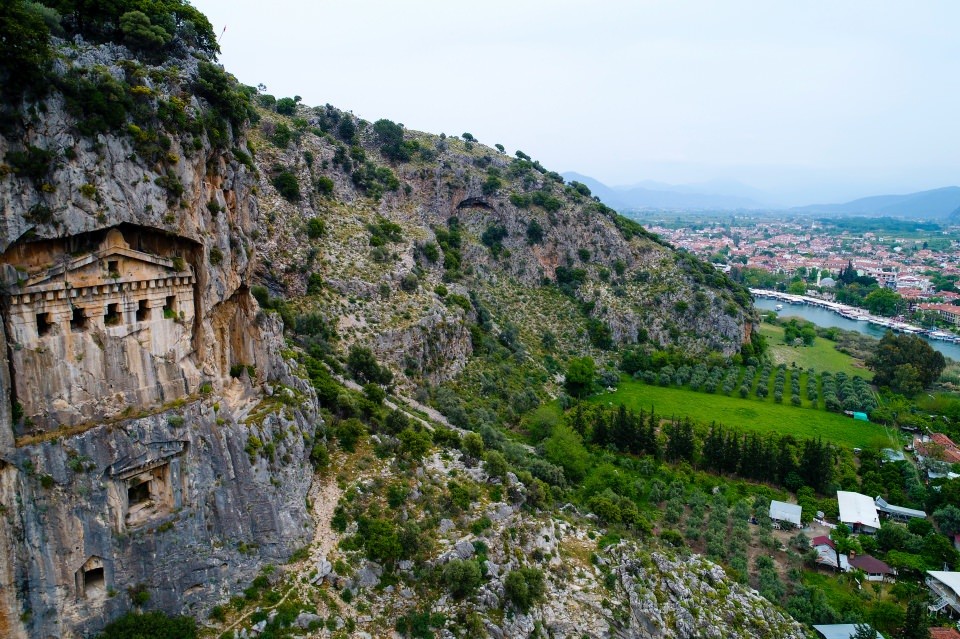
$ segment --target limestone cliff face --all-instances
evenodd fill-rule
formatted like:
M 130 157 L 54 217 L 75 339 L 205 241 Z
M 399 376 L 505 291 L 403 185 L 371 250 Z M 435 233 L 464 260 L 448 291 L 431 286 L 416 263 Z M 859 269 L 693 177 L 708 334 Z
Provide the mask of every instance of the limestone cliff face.
M 262 313 L 247 287 L 254 268 L 251 236 L 257 215 L 252 171 L 236 159 L 244 139 L 228 134 L 214 142 L 210 129 L 190 124 L 205 121 L 212 108 L 189 90 L 201 72 L 194 58 L 173 60 L 160 67 L 145 67 L 118 45 L 92 46 L 79 42 L 61 45 L 58 75 L 126 83 L 135 114 L 174 108 L 184 128 L 177 129 L 161 118 L 151 132 L 132 124 L 90 135 L 62 92 L 52 91 L 41 115 L 28 116 L 0 137 L 0 205 L 0 261 L 3 281 L 0 380 L 0 637 L 82 637 L 133 606 L 129 592 L 144 591 L 152 607 L 172 612 L 200 612 L 248 581 L 264 562 L 281 560 L 310 537 L 305 501 L 310 478 L 304 445 L 314 436 L 317 406 L 312 387 L 295 376 L 280 354 L 284 347 L 280 320 Z M 42 170 L 23 168 L 23 153 L 46 160 Z M 160 139 L 160 153 L 145 146 Z

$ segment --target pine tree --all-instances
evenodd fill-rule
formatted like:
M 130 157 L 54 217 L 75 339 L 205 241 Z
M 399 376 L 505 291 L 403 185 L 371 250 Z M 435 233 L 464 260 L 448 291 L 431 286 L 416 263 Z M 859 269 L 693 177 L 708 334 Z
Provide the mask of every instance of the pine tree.
M 901 639 L 930 639 L 929 623 L 928 621 L 926 607 L 923 600 L 916 598 L 911 600 L 908 604 L 903 626 L 897 636 Z
M 607 423 L 607 417 L 604 410 L 594 412 L 594 423 L 591 435 L 591 442 L 601 447 L 605 447 L 609 440 L 609 431 Z
M 741 452 L 741 437 L 739 433 L 733 432 L 729 432 L 724 440 L 722 457 L 723 463 L 722 470 L 727 473 L 735 474 L 740 464 Z
M 711 423 L 710 430 L 703 446 L 702 463 L 706 469 L 714 471 L 721 471 L 723 467 L 723 435 L 722 426 L 718 427 L 715 423 Z

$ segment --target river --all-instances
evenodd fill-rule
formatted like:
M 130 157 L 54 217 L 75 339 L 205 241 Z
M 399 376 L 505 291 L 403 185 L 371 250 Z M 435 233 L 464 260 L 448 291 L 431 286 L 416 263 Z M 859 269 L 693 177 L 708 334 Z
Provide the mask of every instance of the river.
M 753 301 L 757 309 L 774 311 L 777 305 L 782 304 L 783 308 L 779 313 L 780 317 L 795 316 L 802 318 L 822 327 L 836 327 L 841 329 L 859 332 L 880 339 L 887 331 L 882 327 L 863 321 L 851 320 L 829 310 L 804 304 L 793 304 L 772 299 L 758 298 Z M 960 361 L 960 344 L 930 339 L 923 337 L 934 349 L 953 360 Z

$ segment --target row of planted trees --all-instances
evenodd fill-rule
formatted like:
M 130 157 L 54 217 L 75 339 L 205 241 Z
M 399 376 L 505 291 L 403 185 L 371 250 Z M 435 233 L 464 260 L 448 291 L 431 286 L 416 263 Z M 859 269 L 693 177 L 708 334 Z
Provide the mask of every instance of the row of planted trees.
M 674 386 L 711 394 L 718 393 L 731 397 L 735 390 L 741 399 L 747 399 L 752 395 L 758 399 L 764 400 L 771 396 L 776 403 L 787 401 L 796 406 L 802 406 L 805 401 L 816 407 L 822 406 L 832 412 L 850 411 L 870 412 L 877 407 L 875 396 L 868 383 L 860 376 L 849 376 L 844 373 L 818 373 L 813 369 L 803 370 L 790 368 L 783 364 L 775 366 L 768 361 L 759 366 L 719 365 L 710 366 L 703 364 L 674 366 L 668 363 L 657 369 L 638 370 L 632 374 L 635 380 L 664 387 Z
M 819 439 L 799 440 L 789 435 L 745 433 L 713 423 L 706 429 L 696 427 L 688 418 L 664 420 L 653 411 L 634 411 L 622 405 L 614 409 L 579 405 L 568 415 L 568 424 L 586 441 L 604 448 L 634 455 L 646 455 L 672 462 L 685 461 L 697 468 L 723 474 L 776 484 L 795 490 L 806 485 L 819 492 L 827 491 L 832 480 L 835 456 L 833 447 Z

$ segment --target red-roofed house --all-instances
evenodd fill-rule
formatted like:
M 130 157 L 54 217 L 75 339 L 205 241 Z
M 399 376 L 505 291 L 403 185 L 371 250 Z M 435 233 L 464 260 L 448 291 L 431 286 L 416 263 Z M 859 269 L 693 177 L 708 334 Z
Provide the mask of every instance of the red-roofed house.
M 835 545 L 833 541 L 827 536 L 816 536 L 811 542 L 813 547 L 816 548 L 819 546 L 824 545 L 829 546 L 830 548 L 835 550 Z
M 957 629 L 948 627 L 946 628 L 929 628 L 930 635 L 931 639 L 960 639 L 960 633 Z
M 918 305 L 921 310 L 931 312 L 937 313 L 942 319 L 955 325 L 960 324 L 960 307 L 946 304 L 934 304 L 922 304 Z
M 853 557 L 848 560 L 849 565 L 854 569 L 862 570 L 866 575 L 867 581 L 883 581 L 886 579 L 894 579 L 896 575 L 896 571 L 884 562 L 869 555 L 866 554 Z
M 813 547 L 817 554 L 816 564 L 829 567 L 834 569 L 838 569 L 838 555 L 834 542 L 826 536 L 817 536 L 811 542 Z M 844 572 L 850 569 L 846 554 L 839 554 L 839 569 Z
M 925 457 L 932 457 L 950 463 L 960 463 L 960 449 L 947 435 L 940 433 L 934 433 L 928 438 L 916 438 L 914 442 L 914 446 L 918 455 Z

